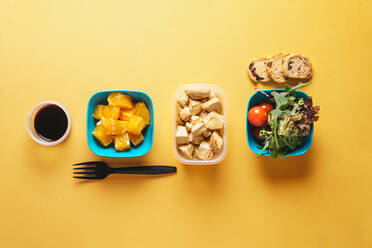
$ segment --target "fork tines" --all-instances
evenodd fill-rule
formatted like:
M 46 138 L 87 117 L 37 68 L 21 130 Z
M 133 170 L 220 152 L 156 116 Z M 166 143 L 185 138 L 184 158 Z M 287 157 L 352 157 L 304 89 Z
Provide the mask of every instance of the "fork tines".
M 73 178 L 82 179 L 98 179 L 95 175 L 93 176 L 73 176 Z M 85 174 L 87 173 L 83 173 L 81 174 Z M 74 174 L 76 174 L 75 172 Z M 92 174 L 94 174 L 93 172 Z
M 91 162 L 86 162 L 73 164 L 73 166 L 87 165 L 91 165 L 89 166 L 75 167 L 73 169 L 73 174 L 91 175 L 93 176 L 73 176 L 73 178 L 82 179 L 97 179 L 95 170 L 96 168 L 96 166 L 91 166 L 92 165 L 96 165 L 97 162 L 95 161 L 89 161 Z
M 73 166 L 84 165 L 95 165 L 99 163 L 101 163 L 101 161 L 87 161 L 89 162 L 84 162 L 73 164 Z

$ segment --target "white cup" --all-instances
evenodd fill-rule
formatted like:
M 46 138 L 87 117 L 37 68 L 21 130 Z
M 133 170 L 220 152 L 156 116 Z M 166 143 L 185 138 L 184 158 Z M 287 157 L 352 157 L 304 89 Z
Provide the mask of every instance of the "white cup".
M 26 126 L 28 133 L 33 140 L 38 143 L 45 146 L 53 146 L 59 144 L 65 140 L 69 135 L 71 131 L 71 118 L 69 113 L 67 109 L 61 104 L 57 102 L 53 101 L 43 101 L 39 103 L 38 103 L 34 106 L 32 108 L 28 114 L 27 117 L 26 122 Z M 65 112 L 67 119 L 67 128 L 64 134 L 60 139 L 53 141 L 48 141 L 40 137 L 38 133 L 37 133 L 35 129 L 34 122 L 36 116 L 40 109 L 48 105 L 55 105 L 59 107 Z

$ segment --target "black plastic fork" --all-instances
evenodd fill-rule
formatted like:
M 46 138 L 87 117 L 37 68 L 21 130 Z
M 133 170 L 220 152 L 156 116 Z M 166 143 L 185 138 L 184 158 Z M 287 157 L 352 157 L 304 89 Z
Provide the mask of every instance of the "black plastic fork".
M 87 165 L 82 167 L 74 167 L 73 170 L 74 178 L 83 179 L 102 179 L 106 178 L 109 174 L 138 174 L 155 175 L 173 173 L 177 172 L 177 168 L 173 166 L 140 166 L 130 167 L 112 168 L 106 163 L 102 161 L 91 161 L 89 162 L 85 162 L 74 164 L 74 166 Z M 76 176 L 78 175 L 86 175 L 84 176 Z

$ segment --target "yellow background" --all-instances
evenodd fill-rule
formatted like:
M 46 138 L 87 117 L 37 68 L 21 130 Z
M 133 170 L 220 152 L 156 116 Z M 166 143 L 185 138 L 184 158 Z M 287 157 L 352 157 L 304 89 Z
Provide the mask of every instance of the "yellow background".
M 371 98 L 372 5 L 370 0 L 338 1 L 265 1 L 159 0 L 155 1 L 83 0 L 0 0 L 0 103 L 1 109 L 0 140 L 1 162 L 0 197 L 0 247 L 338 247 L 372 247 L 372 192 Z M 311 59 L 314 69 L 313 83 L 304 89 L 321 108 L 321 119 L 315 126 L 314 143 L 305 156 L 281 159 L 257 158 L 248 148 L 245 131 L 245 116 L 248 99 L 254 92 L 254 84 L 248 79 L 245 68 L 252 57 L 272 56 L 279 52 L 302 53 Z M 87 102 L 94 91 L 128 89 L 145 91 L 153 98 L 155 113 L 155 134 L 153 147 L 145 157 L 130 159 L 103 159 L 115 165 L 160 164 L 178 165 L 178 175 L 159 177 L 113 176 L 101 182 L 83 183 L 72 179 L 72 163 L 98 159 L 87 147 L 85 128 Z M 172 151 L 171 122 L 171 96 L 180 83 L 215 82 L 224 89 L 228 98 L 229 126 L 229 150 L 226 159 L 218 166 L 201 167 L 183 166 L 176 161 Z M 72 134 L 64 143 L 55 147 L 43 147 L 33 142 L 26 132 L 25 121 L 29 109 L 37 102 L 49 99 L 59 101 L 69 109 L 73 120 Z M 258 87 L 271 89 L 279 85 L 269 84 Z

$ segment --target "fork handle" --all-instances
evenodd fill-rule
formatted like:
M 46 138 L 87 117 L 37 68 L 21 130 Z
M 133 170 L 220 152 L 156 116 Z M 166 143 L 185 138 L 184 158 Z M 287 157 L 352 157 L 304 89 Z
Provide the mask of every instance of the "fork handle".
M 112 173 L 117 174 L 162 174 L 175 173 L 177 170 L 177 168 L 173 166 L 136 166 L 134 167 L 126 167 L 116 168 L 112 168 Z

